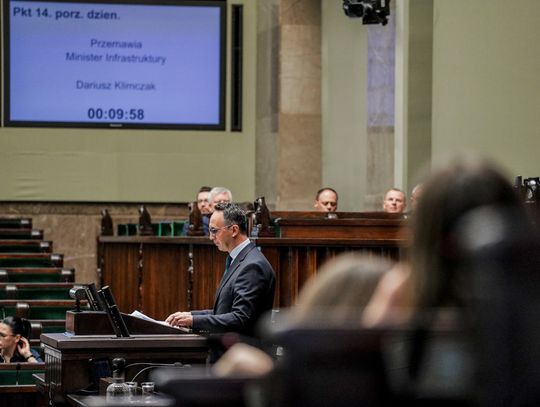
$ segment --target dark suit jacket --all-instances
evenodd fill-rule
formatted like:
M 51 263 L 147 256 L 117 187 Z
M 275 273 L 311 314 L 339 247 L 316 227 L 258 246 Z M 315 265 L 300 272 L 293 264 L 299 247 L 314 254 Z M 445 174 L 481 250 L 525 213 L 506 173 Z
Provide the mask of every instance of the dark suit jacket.
M 275 286 L 275 274 L 269 262 L 252 242 L 242 250 L 229 267 L 228 271 L 224 274 L 217 292 L 213 310 L 206 310 L 192 311 L 193 319 L 192 329 L 196 332 L 218 333 L 225 332 L 236 332 L 242 335 L 253 336 L 256 322 L 263 313 L 272 309 Z

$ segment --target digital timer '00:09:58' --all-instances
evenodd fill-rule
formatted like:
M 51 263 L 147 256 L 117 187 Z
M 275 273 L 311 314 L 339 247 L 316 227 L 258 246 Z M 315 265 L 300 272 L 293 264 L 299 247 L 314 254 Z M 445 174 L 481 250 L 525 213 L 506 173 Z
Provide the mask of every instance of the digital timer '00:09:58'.
M 136 108 L 122 109 L 124 108 L 89 108 L 87 111 L 87 115 L 88 119 L 95 120 L 114 120 L 118 121 L 127 120 L 144 120 L 144 109 Z

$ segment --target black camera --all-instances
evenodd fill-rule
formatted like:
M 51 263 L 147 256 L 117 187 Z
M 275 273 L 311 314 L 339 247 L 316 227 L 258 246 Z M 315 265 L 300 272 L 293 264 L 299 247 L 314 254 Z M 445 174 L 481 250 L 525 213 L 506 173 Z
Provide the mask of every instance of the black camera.
M 523 184 L 525 188 L 526 194 L 526 200 L 529 202 L 534 202 L 538 203 L 540 196 L 540 177 L 532 177 L 524 179 Z
M 388 22 L 388 17 L 390 13 L 390 0 L 343 0 L 343 9 L 346 15 L 352 18 L 362 18 L 362 24 L 379 24 L 386 25 Z

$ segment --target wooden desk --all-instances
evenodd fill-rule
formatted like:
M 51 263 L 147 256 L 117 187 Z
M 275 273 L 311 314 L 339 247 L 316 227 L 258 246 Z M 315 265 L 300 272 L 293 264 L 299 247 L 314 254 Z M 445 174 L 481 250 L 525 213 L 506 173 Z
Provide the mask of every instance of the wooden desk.
M 117 338 L 110 335 L 67 336 L 66 334 L 41 334 L 41 341 L 44 347 L 45 359 L 45 390 L 51 399 L 65 400 L 66 395 L 88 387 L 90 383 L 89 364 L 89 359 L 106 358 L 111 360 L 116 357 L 125 358 L 127 366 L 134 363 L 165 363 L 170 364 L 176 362 L 191 364 L 204 364 L 207 356 L 207 340 L 203 337 L 193 334 L 169 335 L 138 335 L 127 338 Z M 141 370 L 141 365 L 126 368 L 126 378 L 130 379 Z
M 261 238 L 254 241 L 272 265 L 276 273 L 276 290 L 274 308 L 289 307 L 295 304 L 298 294 L 302 287 L 309 278 L 317 273 L 322 264 L 342 253 L 347 252 L 361 253 L 367 256 L 378 256 L 395 261 L 402 257 L 403 240 L 397 239 L 388 240 L 380 239 L 343 239 L 321 238 Z
M 101 285 L 109 285 L 113 291 L 120 311 L 128 312 L 137 309 L 156 319 L 164 319 L 174 311 L 212 308 L 215 294 L 223 273 L 226 253 L 220 252 L 207 237 L 158 237 L 132 236 L 126 237 L 100 236 L 98 247 L 99 281 Z M 287 307 L 295 303 L 299 291 L 307 279 L 317 271 L 321 264 L 342 252 L 351 251 L 397 260 L 403 256 L 402 252 L 406 239 L 403 219 L 285 219 L 280 222 L 282 237 L 263 237 L 250 239 L 260 248 L 275 270 L 277 282 L 274 308 Z
M 118 402 L 114 404 L 107 400 L 106 396 L 90 396 L 68 395 L 67 400 L 68 404 L 74 407 L 134 407 L 141 406 L 164 407 L 171 407 L 175 406 L 175 400 L 168 396 L 161 394 L 153 396 L 150 400 L 144 399 L 140 396 L 134 399 Z
M 276 219 L 275 223 L 281 238 L 306 238 L 363 239 L 368 240 L 391 241 L 399 240 L 404 238 L 402 230 L 403 220 L 399 219 Z

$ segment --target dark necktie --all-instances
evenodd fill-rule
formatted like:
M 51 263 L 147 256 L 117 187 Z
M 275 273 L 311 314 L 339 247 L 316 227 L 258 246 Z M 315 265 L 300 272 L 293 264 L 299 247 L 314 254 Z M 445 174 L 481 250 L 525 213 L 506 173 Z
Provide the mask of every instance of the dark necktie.
M 232 258 L 229 254 L 226 259 L 225 266 L 225 273 L 227 273 L 229 269 L 230 263 L 231 265 Z

